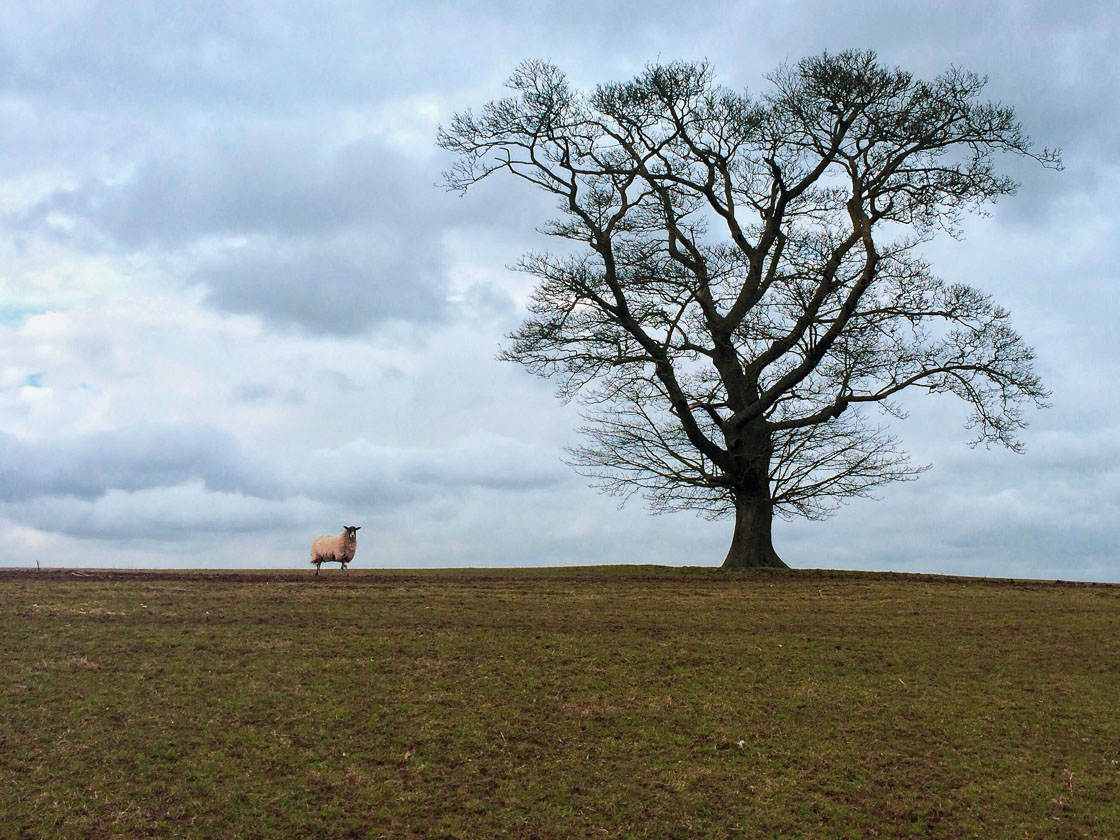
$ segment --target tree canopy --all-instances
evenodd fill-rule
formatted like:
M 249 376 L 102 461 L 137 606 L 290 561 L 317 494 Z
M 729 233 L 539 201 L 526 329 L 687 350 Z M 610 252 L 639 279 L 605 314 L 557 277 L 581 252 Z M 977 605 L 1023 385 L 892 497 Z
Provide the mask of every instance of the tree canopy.
M 1034 369 L 1034 353 L 1010 325 L 1008 312 L 978 288 L 937 278 L 919 248 L 937 234 L 960 235 L 962 215 L 1016 190 L 1016 183 L 994 166 L 1000 152 L 1029 157 L 1049 168 L 1061 166 L 1057 151 L 1033 149 L 1011 107 L 980 99 L 986 79 L 955 67 L 928 82 L 882 65 L 873 52 L 851 51 L 808 58 L 770 74 L 767 92 L 755 97 L 718 85 L 708 63 L 652 64 L 633 80 L 576 92 L 559 69 L 541 60 L 521 63 L 508 82 L 513 95 L 456 115 L 440 130 L 439 144 L 457 155 L 445 183 L 460 191 L 494 175 L 508 174 L 556 197 L 558 213 L 542 230 L 565 243 L 555 251 L 525 254 L 519 267 L 538 281 L 526 321 L 510 337 L 501 355 L 555 381 L 562 396 L 582 399 L 587 443 L 572 453 L 574 464 L 612 493 L 644 492 L 656 510 L 691 508 L 713 516 L 736 513 L 736 528 L 728 565 L 780 565 L 770 541 L 771 513 L 823 517 L 841 500 L 919 473 L 871 407 L 901 416 L 895 397 L 907 388 L 954 395 L 969 405 L 974 442 L 1019 448 L 1025 406 L 1044 404 L 1047 394 Z

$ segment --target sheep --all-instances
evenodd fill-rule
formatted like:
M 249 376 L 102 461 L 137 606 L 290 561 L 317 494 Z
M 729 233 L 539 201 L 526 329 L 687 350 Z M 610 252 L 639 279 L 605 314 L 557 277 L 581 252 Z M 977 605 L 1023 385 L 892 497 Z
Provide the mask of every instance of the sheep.
M 346 570 L 347 564 L 353 560 L 356 552 L 356 532 L 361 526 L 346 525 L 342 534 L 338 536 L 319 536 L 313 541 L 311 549 L 311 564 L 315 565 L 318 576 L 322 562 L 340 562 L 342 570 Z

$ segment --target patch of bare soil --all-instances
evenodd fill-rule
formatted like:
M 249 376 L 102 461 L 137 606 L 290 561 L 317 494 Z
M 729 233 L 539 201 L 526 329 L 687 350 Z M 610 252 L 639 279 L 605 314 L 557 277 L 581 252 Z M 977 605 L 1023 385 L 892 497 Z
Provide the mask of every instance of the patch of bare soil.
M 569 569 L 476 568 L 448 569 L 325 571 L 318 576 L 311 570 L 136 570 L 93 568 L 0 568 L 0 584 L 6 580 L 37 580 L 55 582 L 157 582 L 161 581 L 248 584 L 273 583 L 344 583 L 357 586 L 395 584 L 414 579 L 451 583 L 528 582 L 535 580 L 565 583 L 605 583 L 638 582 L 684 587 L 723 581 L 781 579 L 785 585 L 814 585 L 823 581 L 885 581 L 954 584 L 980 584 L 1007 587 L 1087 587 L 1120 588 L 1120 584 L 1095 582 L 974 577 L 926 574 L 815 569 L 731 571 L 702 567 L 634 567 L 616 566 Z

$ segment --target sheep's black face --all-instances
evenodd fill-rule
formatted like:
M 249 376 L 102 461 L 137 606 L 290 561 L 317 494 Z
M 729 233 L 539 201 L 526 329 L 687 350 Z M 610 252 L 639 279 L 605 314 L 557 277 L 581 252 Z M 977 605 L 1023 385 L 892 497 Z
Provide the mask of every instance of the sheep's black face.
M 345 526 L 345 528 L 347 539 L 351 540 L 356 539 L 356 531 L 362 527 L 360 526 Z

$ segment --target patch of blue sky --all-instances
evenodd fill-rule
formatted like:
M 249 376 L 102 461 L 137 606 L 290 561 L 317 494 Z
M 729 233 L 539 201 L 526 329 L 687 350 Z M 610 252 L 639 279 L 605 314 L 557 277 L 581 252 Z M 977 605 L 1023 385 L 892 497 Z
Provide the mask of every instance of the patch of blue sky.
M 36 306 L 0 305 L 0 326 L 7 326 L 16 327 L 21 326 L 26 319 L 32 316 L 48 311 L 46 307 Z

